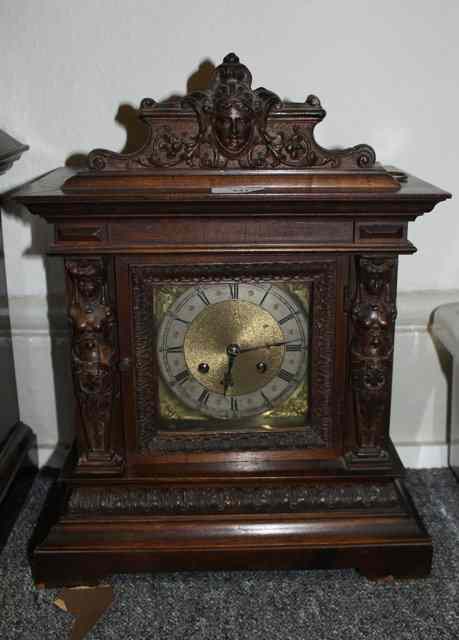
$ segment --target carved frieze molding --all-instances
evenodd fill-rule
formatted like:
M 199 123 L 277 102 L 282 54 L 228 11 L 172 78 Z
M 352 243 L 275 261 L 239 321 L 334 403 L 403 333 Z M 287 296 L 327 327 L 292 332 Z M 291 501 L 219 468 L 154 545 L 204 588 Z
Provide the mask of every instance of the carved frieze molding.
M 130 269 L 134 325 L 136 415 L 138 447 L 141 452 L 154 450 L 158 452 L 187 451 L 259 450 L 305 448 L 322 448 L 332 446 L 336 409 L 334 381 L 336 282 L 336 259 L 325 259 L 316 261 L 238 264 L 207 264 L 194 266 L 172 265 L 132 265 Z M 186 286 L 206 282 L 218 282 L 224 280 L 247 281 L 301 281 L 312 285 L 314 302 L 312 310 L 311 327 L 312 336 L 310 356 L 311 363 L 309 420 L 304 429 L 297 432 L 250 433 L 209 435 L 198 434 L 182 439 L 158 434 L 155 383 L 155 326 L 153 303 L 155 287 L 165 284 L 182 284 Z
M 395 313 L 397 257 L 377 257 L 361 256 L 356 259 L 357 289 L 351 312 L 352 332 L 350 351 L 350 365 L 357 447 L 347 455 L 348 464 L 388 464 L 389 457 L 386 447 L 388 441 L 394 341 Z
M 384 511 L 401 512 L 399 496 L 392 482 L 368 483 L 355 483 L 335 482 L 331 484 L 301 484 L 280 486 L 216 487 L 175 488 L 117 487 L 90 488 L 80 487 L 73 490 L 69 499 L 66 514 L 68 518 L 78 514 L 94 514 L 98 516 L 107 514 L 124 515 L 144 513 L 150 515 L 191 515 L 245 513 L 297 513 L 329 510 L 368 510 L 378 508 Z
M 141 102 L 140 117 L 148 126 L 148 137 L 142 148 L 132 154 L 122 154 L 100 149 L 93 150 L 88 157 L 89 168 L 95 172 L 124 172 L 178 169 L 205 170 L 239 169 L 266 170 L 307 169 L 367 170 L 373 167 L 376 159 L 374 149 L 364 144 L 342 150 L 326 150 L 315 141 L 313 132 L 315 125 L 326 116 L 317 96 L 310 95 L 303 104 L 282 102 L 276 94 L 264 88 L 252 89 L 252 75 L 235 54 L 231 52 L 214 71 L 208 90 L 191 93 L 181 99 L 174 99 L 158 104 L 148 97 Z
M 78 465 L 80 469 L 94 467 L 101 469 L 105 467 L 119 467 L 121 463 L 120 456 L 114 451 L 112 443 L 112 424 L 114 400 L 118 392 L 117 369 L 117 356 L 114 311 L 109 301 L 106 262 L 104 258 L 70 258 L 65 261 L 66 272 L 70 281 L 71 289 L 69 316 L 72 327 L 72 368 L 75 389 L 80 415 L 80 432 L 78 436 Z

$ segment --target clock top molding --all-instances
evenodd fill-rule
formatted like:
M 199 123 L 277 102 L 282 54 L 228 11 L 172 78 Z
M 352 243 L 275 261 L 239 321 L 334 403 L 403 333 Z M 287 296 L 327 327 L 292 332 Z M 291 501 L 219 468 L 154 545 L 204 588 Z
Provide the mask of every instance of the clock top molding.
M 303 103 L 284 102 L 273 92 L 264 88 L 252 89 L 252 74 L 234 53 L 229 53 L 214 71 L 207 90 L 193 92 L 182 98 L 174 98 L 158 103 L 150 98 L 142 99 L 139 116 L 148 126 L 148 138 L 140 150 L 130 154 L 118 154 L 98 148 L 89 154 L 88 165 L 92 172 L 149 172 L 175 170 L 195 171 L 262 170 L 282 171 L 289 170 L 332 170 L 375 171 L 376 152 L 369 146 L 364 144 L 338 151 L 329 151 L 318 145 L 313 136 L 314 126 L 326 116 L 317 96 L 309 95 Z
M 314 139 L 314 128 L 326 115 L 317 96 L 309 95 L 303 103 L 284 102 L 273 92 L 264 88 L 252 89 L 252 74 L 234 53 L 229 53 L 214 71 L 207 90 L 192 92 L 181 98 L 176 97 L 158 103 L 148 97 L 141 101 L 139 118 L 147 125 L 145 142 L 137 151 L 126 154 L 96 148 L 88 154 L 86 167 L 79 170 L 60 168 L 22 188 L 13 195 L 32 211 L 52 222 L 71 221 L 96 217 L 90 202 L 106 220 L 123 217 L 131 219 L 169 215 L 203 215 L 240 216 L 242 209 L 245 217 L 267 214 L 280 214 L 284 217 L 367 217 L 370 210 L 372 215 L 394 217 L 405 222 L 433 209 L 436 204 L 450 196 L 448 192 L 392 167 L 384 167 L 376 161 L 375 151 L 369 145 L 361 144 L 345 149 L 324 149 Z

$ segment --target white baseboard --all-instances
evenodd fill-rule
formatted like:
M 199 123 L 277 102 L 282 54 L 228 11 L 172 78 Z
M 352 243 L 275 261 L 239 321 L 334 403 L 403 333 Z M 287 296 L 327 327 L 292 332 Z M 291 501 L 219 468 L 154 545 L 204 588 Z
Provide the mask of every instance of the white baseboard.
M 439 306 L 459 300 L 459 290 L 449 291 L 430 291 L 400 292 L 398 300 L 391 422 L 391 436 L 405 465 L 410 468 L 447 466 L 446 432 L 448 385 L 445 369 L 429 331 L 433 311 Z M 72 438 L 72 398 L 70 368 L 66 361 L 69 357 L 68 326 L 63 298 L 59 296 L 13 296 L 9 301 L 13 345 L 21 419 L 36 431 L 40 465 L 60 466 L 66 453 L 58 448 L 55 452 L 57 442 L 70 442 Z M 0 307 L 0 336 L 9 341 L 8 331 L 2 331 L 5 317 Z
M 448 447 L 446 443 L 406 444 L 394 444 L 405 468 L 439 468 L 448 466 Z
M 39 468 L 48 467 L 58 469 L 62 467 L 69 452 L 69 447 L 52 444 L 39 444 L 37 447 L 37 456 Z

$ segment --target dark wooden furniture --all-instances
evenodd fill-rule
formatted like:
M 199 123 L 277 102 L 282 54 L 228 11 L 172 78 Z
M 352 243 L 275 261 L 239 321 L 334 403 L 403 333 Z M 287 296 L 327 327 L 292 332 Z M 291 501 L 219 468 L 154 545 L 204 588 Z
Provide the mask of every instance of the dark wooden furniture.
M 33 433 L 29 427 L 20 422 L 19 417 L 13 355 L 11 341 L 11 332 L 8 308 L 8 303 L 1 223 L 0 220 L 0 303 L 1 307 L 0 328 L 2 335 L 2 354 L 0 364 L 0 375 L 1 379 L 0 390 L 0 502 L 0 546 L 8 534 L 16 512 L 12 505 L 5 507 L 3 503 L 11 486 L 17 477 L 20 471 L 28 461 L 28 454 L 35 441 Z M 0 175 L 6 172 L 21 156 L 28 148 L 4 132 L 0 130 Z M 16 496 L 15 503 L 19 503 Z
M 451 354 L 452 361 L 450 383 L 450 411 L 450 423 L 447 427 L 448 453 L 448 461 L 449 467 L 459 482 L 459 375 L 458 352 L 459 322 L 458 324 L 459 307 L 459 303 L 451 303 L 449 304 L 444 304 L 435 309 L 431 323 L 430 329 L 433 339 Z
M 148 126 L 148 137 L 139 152 L 124 155 L 98 149 L 90 153 L 86 171 L 57 170 L 18 191 L 17 200 L 55 225 L 55 240 L 49 251 L 64 256 L 68 281 L 69 314 L 73 329 L 72 362 L 78 408 L 76 445 L 62 475 L 57 494 L 44 513 L 32 559 L 35 580 L 49 585 L 87 583 L 113 572 L 200 568 L 355 567 L 368 576 L 425 576 L 431 568 L 432 543 L 403 485 L 403 468 L 389 437 L 389 425 L 398 255 L 416 251 L 407 238 L 407 224 L 450 195 L 414 177 L 376 164 L 374 151 L 367 144 L 332 152 L 316 144 L 312 129 L 326 115 L 315 95 L 302 103 L 284 103 L 267 89 L 252 90 L 249 70 L 231 53 L 216 70 L 208 90 L 158 104 L 145 98 L 139 114 Z M 288 349 L 286 340 L 268 345 L 252 376 L 265 374 L 274 347 L 308 357 L 305 377 L 278 369 L 275 380 L 285 390 L 285 400 L 271 402 L 267 387 L 238 396 L 230 389 L 243 353 L 261 348 L 240 343 L 227 346 L 228 368 L 222 377 L 220 395 L 203 384 L 199 398 L 181 403 L 179 385 L 205 379 L 210 363 L 179 372 L 171 383 L 160 373 L 162 353 L 157 336 L 167 334 L 159 309 L 169 295 L 168 322 L 191 323 L 173 314 L 190 290 L 208 311 L 210 294 L 229 296 L 228 308 L 239 314 L 241 291 L 250 296 L 263 288 L 305 300 L 291 316 L 309 318 L 308 338 Z M 198 349 L 214 344 L 221 327 L 213 324 Z M 264 397 L 266 413 L 243 409 L 255 397 Z M 165 348 L 186 358 L 198 343 L 187 344 Z M 218 402 L 228 408 L 229 420 L 215 418 Z M 203 408 L 197 420 L 191 406 Z

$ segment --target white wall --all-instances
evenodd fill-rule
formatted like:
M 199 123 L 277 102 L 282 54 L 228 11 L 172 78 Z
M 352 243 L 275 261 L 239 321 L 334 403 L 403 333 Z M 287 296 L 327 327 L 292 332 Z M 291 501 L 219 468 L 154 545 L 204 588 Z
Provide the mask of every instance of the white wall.
M 317 130 L 318 141 L 325 145 L 352 145 L 363 141 L 375 146 L 379 160 L 395 164 L 454 192 L 459 181 L 457 116 L 459 91 L 457 83 L 459 4 L 453 0 L 395 2 L 292 0 L 286 3 L 252 0 L 173 2 L 110 0 L 4 0 L 0 5 L 0 41 L 2 48 L 2 80 L 0 84 L 0 126 L 32 148 L 0 182 L 2 192 L 63 164 L 69 156 L 99 146 L 120 150 L 125 144 L 125 129 L 114 121 L 120 103 L 137 105 L 146 94 L 157 99 L 186 91 L 186 81 L 206 58 L 217 64 L 227 52 L 234 50 L 253 72 L 255 86 L 265 86 L 290 99 L 301 100 L 309 93 L 318 94 L 329 114 Z M 394 439 L 402 442 L 445 443 L 446 397 L 441 398 L 446 383 L 425 327 L 422 332 L 403 330 L 396 363 L 399 386 L 394 395 L 394 412 L 399 404 L 405 406 L 407 387 L 413 409 L 393 424 Z M 46 327 L 46 295 L 60 293 L 62 286 L 59 263 L 50 265 L 46 276 L 43 257 L 49 232 L 44 223 L 19 210 L 3 211 L 4 239 L 13 327 L 24 327 L 24 310 L 35 307 Z M 452 299 L 447 290 L 459 288 L 459 262 L 456 258 L 459 235 L 459 222 L 454 218 L 455 200 L 439 205 L 438 210 L 413 224 L 409 235 L 420 250 L 418 255 L 402 258 L 399 284 L 402 291 L 433 290 L 433 297 L 424 296 L 419 319 L 430 313 L 429 305 Z M 51 411 L 40 425 L 36 414 L 53 405 L 51 359 L 43 352 L 40 357 L 41 366 L 34 374 L 26 362 L 37 362 L 35 356 L 24 354 L 18 328 L 14 344 L 19 388 L 27 389 L 34 385 L 43 391 L 39 404 L 28 416 L 27 397 L 21 397 L 21 413 L 38 432 L 40 442 L 55 437 L 55 415 Z M 422 352 L 423 385 L 413 385 L 413 375 L 402 374 L 400 356 Z M 424 398 L 436 388 L 435 410 Z

